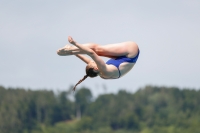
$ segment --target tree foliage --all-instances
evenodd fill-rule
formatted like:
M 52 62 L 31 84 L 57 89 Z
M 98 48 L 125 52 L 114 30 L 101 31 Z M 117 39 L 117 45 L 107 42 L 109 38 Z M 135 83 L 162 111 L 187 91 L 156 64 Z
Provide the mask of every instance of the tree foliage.
M 137 92 L 131 93 L 121 90 L 116 94 L 103 94 L 94 99 L 89 88 L 82 88 L 76 91 L 74 96 L 75 100 L 73 101 L 68 98 L 69 92 L 61 92 L 57 95 L 52 91 L 42 90 L 34 91 L 21 88 L 5 88 L 0 85 L 0 133 L 58 133 L 56 132 L 63 133 L 69 132 L 74 133 L 150 133 L 158 132 L 171 133 L 186 133 L 190 132 L 195 133 L 200 133 L 200 117 L 199 119 L 200 111 L 200 90 L 185 89 L 181 89 L 173 87 L 163 87 L 147 86 L 138 90 Z M 77 120 L 78 112 L 81 114 Z

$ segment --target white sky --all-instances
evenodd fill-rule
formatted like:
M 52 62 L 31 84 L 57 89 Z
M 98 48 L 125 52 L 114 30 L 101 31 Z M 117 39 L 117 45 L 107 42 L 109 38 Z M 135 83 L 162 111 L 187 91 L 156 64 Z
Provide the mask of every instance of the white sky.
M 111 43 L 117 43 L 125 41 L 135 41 L 140 47 L 141 53 L 137 63 L 133 69 L 125 76 L 120 79 L 114 80 L 104 80 L 100 78 L 88 78 L 77 87 L 85 86 L 90 88 L 95 95 L 105 92 L 105 87 L 108 92 L 116 92 L 120 89 L 125 89 L 128 91 L 133 92 L 147 85 L 170 86 L 174 86 L 182 88 L 189 88 L 200 89 L 200 0 L 151 0 L 136 1 L 132 0 L 109 0 L 105 1 L 89 0 L 80 1 L 76 0 L 58 0 L 60 1 L 46 0 L 42 1 L 38 0 L 31 1 L 23 0 L 7 1 L 9 0 L 0 0 L 0 85 L 7 87 L 21 87 L 35 89 L 64 90 L 68 89 L 70 85 L 76 84 L 85 74 L 85 64 L 77 58 L 73 56 L 61 57 L 56 54 L 56 50 L 68 43 L 66 38 L 70 35 L 79 43 L 93 42 L 104 45 Z M 104 58 L 105 62 L 108 59 Z

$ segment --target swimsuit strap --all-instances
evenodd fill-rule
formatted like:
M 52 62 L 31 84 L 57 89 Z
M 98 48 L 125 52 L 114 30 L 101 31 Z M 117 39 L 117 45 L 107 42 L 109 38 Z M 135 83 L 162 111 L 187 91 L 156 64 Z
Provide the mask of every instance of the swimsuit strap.
M 119 69 L 119 67 L 117 67 L 117 68 L 119 72 L 119 76 L 118 79 L 119 77 L 120 79 L 121 73 Z

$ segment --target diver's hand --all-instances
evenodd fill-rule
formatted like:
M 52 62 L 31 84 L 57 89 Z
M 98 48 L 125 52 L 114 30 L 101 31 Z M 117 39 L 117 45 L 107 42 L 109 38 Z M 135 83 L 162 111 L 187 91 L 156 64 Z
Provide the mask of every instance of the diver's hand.
M 68 39 L 69 43 L 70 43 L 76 46 L 76 43 L 71 36 L 68 36 Z

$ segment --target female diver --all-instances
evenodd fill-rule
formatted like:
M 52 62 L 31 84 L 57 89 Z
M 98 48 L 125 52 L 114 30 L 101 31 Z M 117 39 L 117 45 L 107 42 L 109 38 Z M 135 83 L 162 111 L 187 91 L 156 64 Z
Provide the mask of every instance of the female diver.
M 73 46 L 67 45 L 63 48 L 59 49 L 57 52 L 58 55 L 63 56 L 71 55 L 75 55 L 87 64 L 86 69 L 86 75 L 77 83 L 73 89 L 75 91 L 76 86 L 86 79 L 88 76 L 91 77 L 95 77 L 99 75 L 101 78 L 106 79 L 115 79 L 119 78 L 123 76 L 132 69 L 136 62 L 139 56 L 140 51 L 139 50 L 138 46 L 135 42 L 131 42 L 131 41 L 114 44 L 103 45 L 103 46 L 94 43 L 80 44 L 78 43 L 69 36 L 68 40 Z M 105 63 L 100 56 L 101 56 L 112 58 Z M 81 55 L 82 54 L 86 54 L 92 58 L 94 60 L 92 60 L 85 56 Z

